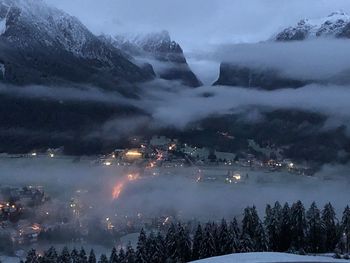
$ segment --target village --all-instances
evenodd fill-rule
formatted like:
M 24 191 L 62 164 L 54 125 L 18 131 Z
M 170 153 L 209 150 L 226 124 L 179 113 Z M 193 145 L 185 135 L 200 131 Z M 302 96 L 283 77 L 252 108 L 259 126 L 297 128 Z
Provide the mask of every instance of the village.
M 282 149 L 262 148 L 252 140 L 248 140 L 249 146 L 246 152 L 235 153 L 218 151 L 214 149 L 196 147 L 186 143 L 182 143 L 175 139 L 171 139 L 164 136 L 154 136 L 148 141 L 141 141 L 138 147 L 130 149 L 116 149 L 113 153 L 101 156 L 96 162 L 109 166 L 115 165 L 120 166 L 134 164 L 148 168 L 152 168 L 161 167 L 165 168 L 188 167 L 208 168 L 213 169 L 216 167 L 227 167 L 227 170 L 231 172 L 236 169 L 240 169 L 263 170 L 267 172 L 279 172 L 283 171 L 295 174 L 309 176 L 313 175 L 315 171 L 313 167 L 304 163 L 298 163 L 290 159 L 283 158 Z M 259 152 L 259 156 L 252 153 L 253 152 Z M 135 137 L 135 142 L 140 142 Z
M 106 169 L 118 168 L 123 169 L 123 173 L 118 177 L 110 195 L 113 203 L 117 204 L 128 184 L 146 178 L 155 178 L 159 176 L 187 176 L 193 183 L 202 184 L 243 184 L 250 181 L 253 173 L 262 172 L 267 174 L 280 173 L 286 173 L 299 176 L 309 176 L 314 173 L 311 168 L 288 159 L 284 159 L 278 150 L 260 148 L 252 140 L 248 144 L 256 151 L 264 152 L 265 158 L 259 158 L 251 153 L 234 153 L 217 151 L 212 149 L 195 147 L 163 136 L 154 136 L 148 141 L 141 141 L 134 137 L 135 147 L 128 149 L 118 149 L 106 155 L 74 158 L 65 156 L 62 148 L 56 149 L 49 149 L 45 152 L 33 151 L 27 154 L 19 155 L 2 155 L 0 158 L 45 160 L 50 162 L 61 159 L 66 159 L 75 162 L 85 161 L 92 165 Z M 23 247 L 43 242 L 98 242 L 101 237 L 107 242 L 121 242 L 122 238 L 138 231 L 143 227 L 159 230 L 180 218 L 179 211 L 163 211 L 155 216 L 145 215 L 140 212 L 129 213 L 122 211 L 107 210 L 92 220 L 91 214 L 95 213 L 97 205 L 87 201 L 90 194 L 87 189 L 75 189 L 71 196 L 64 200 L 57 200 L 41 186 L 35 185 L 8 186 L 1 184 L 0 189 L 0 224 L 3 247 L 16 251 Z M 186 169 L 186 173 L 181 172 Z M 276 158 L 267 158 L 272 156 Z

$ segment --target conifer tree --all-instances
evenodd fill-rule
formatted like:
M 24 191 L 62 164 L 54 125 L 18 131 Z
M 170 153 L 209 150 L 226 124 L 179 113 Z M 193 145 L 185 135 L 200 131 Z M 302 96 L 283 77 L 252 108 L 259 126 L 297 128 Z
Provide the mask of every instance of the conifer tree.
M 251 239 L 255 236 L 255 232 L 259 223 L 259 219 L 257 215 L 256 208 L 254 207 L 248 207 L 244 209 L 244 214 L 242 222 L 242 235 L 248 235 Z
M 25 263 L 39 263 L 39 256 L 37 254 L 35 249 L 31 249 L 27 254 L 26 258 Z
M 306 238 L 306 226 L 305 209 L 301 201 L 300 200 L 298 201 L 292 205 L 290 214 L 291 224 L 291 230 L 292 244 L 293 248 L 297 249 L 298 250 L 303 249 L 305 248 Z
M 229 231 L 226 220 L 224 219 L 223 218 L 220 226 L 219 229 L 219 245 L 220 243 L 218 254 L 220 255 L 224 255 L 232 253 L 233 251 L 232 236 L 230 232 Z
M 344 211 L 343 214 L 341 225 L 345 247 L 345 251 L 348 255 L 350 248 L 350 210 L 349 206 L 347 206 Z
M 42 263 L 57 263 L 58 261 L 58 256 L 56 251 L 54 247 L 50 247 L 44 254 L 40 261 Z
M 96 263 L 96 257 L 93 249 L 91 249 L 90 252 L 88 260 L 88 263 Z
M 282 209 L 281 222 L 281 229 L 279 239 L 279 247 L 278 251 L 287 251 L 291 246 L 291 221 L 290 208 L 288 203 L 285 203 Z
M 245 235 L 249 236 L 251 241 L 253 245 L 253 250 L 258 251 L 266 251 L 268 247 L 267 246 L 267 239 L 265 231 L 263 226 L 261 222 L 256 209 L 254 205 L 253 207 L 247 207 L 244 211 L 244 215 L 242 223 L 242 234 Z
M 135 252 L 130 242 L 129 242 L 126 249 L 125 258 L 125 263 L 135 263 Z
M 177 238 L 176 228 L 174 224 L 173 223 L 169 226 L 165 239 L 165 244 L 166 258 L 170 261 L 175 261 L 176 259 Z
M 125 261 L 126 257 L 125 252 L 123 248 L 120 248 L 118 258 L 118 263 L 125 263 Z
M 323 246 L 324 252 L 331 252 L 335 249 L 337 242 L 337 229 L 336 224 L 337 220 L 335 211 L 330 202 L 323 207 L 321 219 L 322 221 L 322 229 L 324 233 L 324 242 Z
M 200 253 L 203 240 L 203 232 L 201 224 L 198 224 L 196 231 L 194 235 L 193 241 L 192 252 L 192 260 L 196 260 L 201 259 Z
M 88 261 L 88 259 L 85 251 L 84 248 L 81 248 L 80 252 L 79 253 L 80 263 L 87 263 Z
M 102 254 L 98 262 L 99 263 L 108 263 L 108 260 L 106 255 L 104 254 Z
M 231 248 L 233 253 L 237 253 L 240 252 L 240 239 L 241 235 L 240 230 L 238 226 L 238 223 L 236 218 L 232 218 L 234 219 L 230 222 L 229 230 L 231 238 L 231 243 L 232 247 Z
M 161 262 L 159 263 L 165 262 L 166 258 L 165 243 L 164 239 L 161 233 L 159 231 L 155 239 L 155 253 L 153 253 L 152 260 L 152 262 Z
M 119 263 L 118 253 L 115 247 L 113 247 L 111 253 L 110 257 L 109 258 L 109 263 Z
M 248 234 L 243 234 L 240 242 L 240 246 L 239 251 L 240 249 L 240 253 L 246 253 L 253 252 L 254 250 L 254 246 L 253 242 Z
M 320 212 L 315 202 L 313 202 L 310 207 L 306 214 L 307 224 L 307 239 L 309 251 L 315 253 L 320 253 L 322 249 L 323 239 L 322 230 L 322 226 Z
M 200 252 L 200 258 L 206 258 L 215 256 L 216 251 L 214 238 L 213 238 L 211 229 L 212 227 L 211 223 L 207 223 L 204 230 L 203 240 L 201 245 Z
M 264 228 L 262 223 L 260 222 L 259 222 L 256 229 L 256 233 L 254 238 L 255 244 L 255 251 L 260 252 L 264 252 L 268 251 L 268 246 L 269 248 L 267 236 Z
M 270 207 L 270 212 L 268 207 L 267 206 L 265 220 L 266 233 L 269 245 L 269 248 L 273 251 L 279 251 L 280 249 L 280 241 L 282 222 L 282 208 L 279 202 L 276 202 L 273 208 Z
M 71 262 L 71 258 L 69 250 L 67 247 L 64 247 L 61 252 L 61 254 L 58 259 L 58 262 L 61 263 L 69 263 Z
M 71 253 L 71 257 L 72 263 L 80 263 L 80 259 L 78 251 L 77 252 L 76 248 L 74 248 Z
M 177 224 L 177 230 L 176 249 L 176 261 L 179 262 L 186 262 L 190 261 L 191 257 L 191 242 L 188 230 L 181 224 Z
M 147 237 L 145 231 L 142 229 L 139 236 L 137 244 L 136 258 L 136 262 L 139 263 L 146 263 L 148 262 L 147 253 Z

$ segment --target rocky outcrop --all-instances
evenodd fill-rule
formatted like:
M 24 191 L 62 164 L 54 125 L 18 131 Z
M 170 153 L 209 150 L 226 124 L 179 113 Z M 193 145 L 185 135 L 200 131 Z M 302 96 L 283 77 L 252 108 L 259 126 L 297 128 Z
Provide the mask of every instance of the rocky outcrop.
M 275 70 L 263 69 L 262 70 L 234 65 L 227 63 L 222 63 L 220 67 L 220 72 L 219 79 L 213 84 L 215 85 L 238 86 L 242 87 L 255 88 L 259 88 L 267 90 L 273 90 L 283 88 L 296 88 L 304 86 L 307 84 L 307 81 L 303 81 L 295 79 L 292 79 L 285 77 Z
M 102 37 L 107 41 L 127 54 L 137 60 L 142 61 L 146 61 L 152 65 L 156 73 L 160 78 L 168 80 L 180 80 L 184 85 L 192 87 L 197 87 L 202 84 L 192 71 L 188 65 L 182 49 L 180 45 L 171 39 L 170 34 L 166 31 L 161 32 L 135 36 L 134 37 L 126 36 L 117 36 L 113 38 L 105 37 Z

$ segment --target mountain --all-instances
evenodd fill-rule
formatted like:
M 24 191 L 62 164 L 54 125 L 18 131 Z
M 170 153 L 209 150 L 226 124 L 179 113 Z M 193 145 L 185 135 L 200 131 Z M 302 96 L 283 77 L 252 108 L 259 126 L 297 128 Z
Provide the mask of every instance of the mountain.
M 43 0 L 0 0 L 0 63 L 2 74 L 1 78 L 3 82 L 21 85 L 32 84 L 69 83 L 90 83 L 108 89 L 117 89 L 128 96 L 128 87 L 132 83 L 148 80 L 154 76 L 133 63 L 119 50 L 115 47 L 107 44 L 89 31 L 78 19 L 62 11 L 45 4 Z
M 303 19 L 298 22 L 297 25 L 286 28 L 275 36 L 275 41 L 293 41 L 309 39 L 322 38 L 350 38 L 350 16 L 343 12 L 335 12 L 324 18 L 316 19 Z
M 188 65 L 181 46 L 176 42 L 171 39 L 170 34 L 166 31 L 156 33 L 152 33 L 144 35 L 128 36 L 117 36 L 113 38 L 103 36 L 102 38 L 107 42 L 120 49 L 128 55 L 134 58 L 136 64 L 141 63 L 141 65 L 147 62 L 152 65 L 156 73 L 160 78 L 168 80 L 180 80 L 184 85 L 192 87 L 198 87 L 203 85 L 192 71 Z
M 341 85 L 350 83 L 349 77 L 349 71 L 345 71 L 329 78 L 320 80 L 310 79 L 301 79 L 288 77 L 276 68 L 245 66 L 240 65 L 237 63 L 233 63 L 222 61 L 220 68 L 220 72 L 218 80 L 213 85 L 240 86 L 250 88 L 258 88 L 266 90 L 274 90 L 284 88 L 299 88 L 311 83 L 337 84 Z M 316 19 L 303 19 L 295 26 L 289 27 L 274 36 L 270 41 L 281 42 L 293 41 L 314 40 L 329 38 L 336 39 L 341 38 L 350 39 L 350 16 L 342 12 L 336 12 L 324 18 Z
M 149 71 L 134 64 L 122 51 L 111 45 L 106 43 L 89 31 L 78 19 L 45 4 L 43 0 L 0 0 L 0 106 L 1 110 L 0 135 L 0 152 L 10 152 L 23 153 L 38 149 L 56 148 L 64 145 L 65 153 L 84 154 L 101 152 L 103 148 L 113 145 L 102 135 L 98 137 L 98 132 L 102 129 L 104 124 L 114 118 L 127 118 L 144 116 L 144 112 L 136 107 L 116 102 L 83 99 L 91 86 L 99 87 L 92 96 L 97 98 L 101 94 L 112 94 L 116 97 L 128 97 L 136 98 L 140 96 L 138 83 L 152 79 L 154 75 Z M 35 94 L 38 88 L 49 93 L 53 90 L 57 93 L 58 97 Z M 73 92 L 79 92 L 79 97 L 74 99 L 69 96 Z M 59 96 L 68 93 L 67 97 Z
M 236 86 L 251 88 L 260 88 L 266 90 L 273 90 L 283 88 L 297 88 L 302 87 L 308 84 L 308 81 L 289 78 L 286 77 L 277 70 L 275 69 L 261 69 L 246 67 L 240 65 L 236 65 L 231 63 L 223 62 L 220 66 L 220 71 L 218 80 L 213 85 Z

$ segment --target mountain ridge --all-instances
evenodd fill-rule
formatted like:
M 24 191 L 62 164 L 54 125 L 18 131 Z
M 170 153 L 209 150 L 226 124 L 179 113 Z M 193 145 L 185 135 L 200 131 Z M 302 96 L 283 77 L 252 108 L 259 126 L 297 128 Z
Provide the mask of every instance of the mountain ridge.
M 118 35 L 114 37 L 101 36 L 107 41 L 117 48 L 123 51 L 129 56 L 142 61 L 145 59 L 148 63 L 152 65 L 158 77 L 167 80 L 175 80 L 180 81 L 183 85 L 193 87 L 198 87 L 202 85 L 201 81 L 197 77 L 190 68 L 188 64 L 180 44 L 172 40 L 168 31 L 164 30 L 163 31 L 144 34 L 142 35 Z
M 337 11 L 332 13 L 326 17 L 315 19 L 303 19 L 298 22 L 297 25 L 288 27 L 280 32 L 275 36 L 274 40 L 279 41 L 294 41 L 326 37 L 345 38 L 350 38 L 350 16 L 345 13 L 341 11 Z
M 349 83 L 348 73 L 350 69 L 325 79 L 309 79 L 286 76 L 280 69 L 275 68 L 247 66 L 243 66 L 237 63 L 222 61 L 220 68 L 219 79 L 212 85 L 239 86 L 250 88 L 258 88 L 266 90 L 272 90 L 284 88 L 299 88 L 312 83 L 331 84 L 338 84 L 343 85 Z M 324 39 L 350 39 L 350 16 L 343 12 L 333 12 L 327 17 L 315 19 L 303 19 L 295 26 L 288 27 L 274 36 L 264 43 L 274 42 L 279 43 L 298 41 L 299 42 L 312 40 L 316 41 Z
M 76 18 L 58 9 L 47 5 L 41 0 L 0 0 L 0 21 L 2 21 L 2 28 L 0 38 L 0 63 L 4 66 L 3 82 L 20 85 L 35 84 L 66 83 L 90 83 L 104 89 L 118 90 L 125 95 L 131 95 L 133 83 L 146 81 L 154 78 L 151 74 L 131 62 L 119 49 L 105 43 L 92 33 Z

